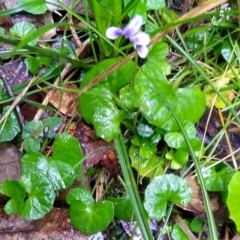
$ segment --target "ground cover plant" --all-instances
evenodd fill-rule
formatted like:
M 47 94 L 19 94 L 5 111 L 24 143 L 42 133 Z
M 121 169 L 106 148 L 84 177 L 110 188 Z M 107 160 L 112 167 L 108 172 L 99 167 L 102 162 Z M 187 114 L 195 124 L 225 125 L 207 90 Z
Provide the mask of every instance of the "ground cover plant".
M 70 226 L 67 217 L 61 219 L 69 231 L 68 239 L 76 239 L 80 233 L 97 238 L 96 233 L 107 239 L 213 239 L 231 239 L 240 232 L 239 189 L 239 113 L 239 2 L 215 1 L 172 1 L 154 0 L 131 1 L 127 0 L 69 1 L 20 0 L 12 5 L 5 1 L 1 7 L 0 50 L 1 63 L 0 70 L 0 102 L 1 106 L 0 125 L 0 151 L 3 176 L 0 180 L 1 203 L 6 214 L 32 221 L 51 221 L 51 212 L 59 211 L 59 216 L 70 216 Z M 66 234 L 57 232 L 54 238 L 59 239 Z M 10 150 L 14 147 L 18 153 L 12 157 Z M 41 222 L 38 231 L 44 230 Z M 16 165 L 9 170 L 13 161 Z M 20 233 L 28 230 L 19 228 Z M 33 232 L 30 238 L 36 237 Z M 57 228 L 66 229 L 62 225 Z

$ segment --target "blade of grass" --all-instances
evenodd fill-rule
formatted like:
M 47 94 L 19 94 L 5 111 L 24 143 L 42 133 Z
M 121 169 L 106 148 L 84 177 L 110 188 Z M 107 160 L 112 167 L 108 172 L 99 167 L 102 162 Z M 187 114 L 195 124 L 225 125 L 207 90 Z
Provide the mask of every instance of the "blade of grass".
M 132 169 L 126 148 L 123 138 L 121 132 L 115 140 L 115 143 L 117 152 L 119 159 L 121 168 L 125 182 L 127 191 L 128 194 L 133 208 L 136 219 L 142 234 L 143 239 L 148 240 L 149 240 L 153 239 L 151 231 L 149 227 L 148 220 L 148 218 L 144 209 L 143 206 L 142 202 L 139 195 L 137 187 L 132 170 Z

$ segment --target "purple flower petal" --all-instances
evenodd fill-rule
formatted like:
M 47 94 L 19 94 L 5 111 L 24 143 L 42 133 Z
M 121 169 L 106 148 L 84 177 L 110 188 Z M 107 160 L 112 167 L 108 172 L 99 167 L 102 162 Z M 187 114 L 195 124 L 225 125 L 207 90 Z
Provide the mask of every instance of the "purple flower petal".
M 137 45 L 137 49 L 138 55 L 142 58 L 146 58 L 148 54 L 148 50 L 147 46 L 139 45 L 138 47 Z
M 140 32 L 134 35 L 134 36 L 130 38 L 130 41 L 135 45 L 145 45 L 145 46 L 149 44 L 150 42 L 150 38 L 148 34 L 143 32 Z
M 106 33 L 106 37 L 112 40 L 115 40 L 116 39 L 123 34 L 123 32 L 121 28 L 115 27 L 109 27 L 108 29 L 107 27 Z
M 126 38 L 130 38 L 136 34 L 140 29 L 143 24 L 143 20 L 142 16 L 138 15 L 136 15 L 123 30 L 123 34 Z

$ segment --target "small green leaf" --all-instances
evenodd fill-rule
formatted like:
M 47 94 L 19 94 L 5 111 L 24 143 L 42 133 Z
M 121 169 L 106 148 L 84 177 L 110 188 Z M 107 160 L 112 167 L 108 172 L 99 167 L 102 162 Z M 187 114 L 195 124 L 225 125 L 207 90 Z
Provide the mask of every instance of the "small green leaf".
M 147 10 L 158 10 L 164 8 L 166 5 L 165 0 L 146 0 L 146 4 Z
M 166 143 L 167 143 L 169 147 L 174 148 L 176 149 L 181 148 L 182 144 L 183 146 L 184 139 L 183 135 L 179 132 L 169 132 L 165 134 L 164 139 Z
M 113 203 L 109 201 L 105 201 L 97 203 L 93 205 L 87 205 L 83 202 L 79 201 L 73 201 L 70 206 L 69 214 L 73 225 L 75 228 L 86 234 L 94 234 L 100 231 L 105 230 L 113 218 L 114 216 L 114 207 Z
M 166 158 L 172 161 L 171 162 L 170 168 L 176 170 L 178 170 L 184 167 L 188 160 L 188 152 L 181 149 L 177 149 L 176 151 L 173 151 L 166 153 Z
M 63 120 L 61 117 L 48 117 L 50 118 L 45 118 L 42 122 L 44 126 L 44 127 L 48 127 L 48 128 L 52 129 L 56 127 L 58 127 L 62 124 Z
M 65 163 L 69 165 L 73 168 L 76 175 L 79 174 L 80 169 L 81 165 L 81 161 L 83 160 L 83 153 L 78 140 L 67 133 L 62 133 L 64 134 L 58 135 L 56 137 L 54 143 L 52 157 L 54 160 L 59 161 Z
M 129 150 L 129 155 L 131 159 L 132 165 L 132 167 L 136 169 L 141 177 L 142 176 L 143 176 L 151 178 L 155 176 L 156 175 L 161 175 L 163 172 L 161 161 L 161 158 L 153 154 L 147 157 L 142 156 L 138 147 L 132 145 Z
M 22 40 L 26 37 L 27 37 L 36 32 L 37 31 L 36 27 L 32 24 L 28 22 L 24 21 L 23 21 L 15 24 L 14 25 L 10 30 L 10 34 L 13 36 L 18 37 Z M 37 38 L 33 40 L 29 42 L 28 41 L 28 45 L 35 46 L 37 44 L 38 40 L 38 38 Z
M 240 232 L 240 210 L 239 206 L 240 192 L 239 184 L 240 180 L 240 172 L 236 172 L 233 176 L 229 184 L 228 189 L 229 192 L 227 200 L 227 204 L 230 214 L 230 218 L 235 222 L 236 226 L 238 232 Z
M 51 210 L 55 199 L 55 192 L 54 192 L 52 184 L 44 175 L 40 173 L 36 174 L 32 174 L 23 175 L 19 181 L 20 183 L 25 189 L 28 194 L 28 197 L 22 205 L 19 211 L 20 216 L 28 220 L 34 220 L 42 218 L 43 216 Z
M 203 230 L 203 224 L 204 224 L 202 220 L 199 218 L 195 218 L 190 222 L 190 226 L 189 224 L 191 231 L 192 231 L 196 233 L 201 233 Z
M 137 131 L 140 136 L 145 137 L 151 137 L 154 133 L 154 131 L 152 127 L 151 127 L 147 124 L 139 124 L 137 127 Z
M 17 182 L 19 181 L 11 180 L 7 180 L 1 184 L 0 188 L 0 192 L 5 195 L 11 198 L 6 204 L 4 207 L 5 212 L 9 215 L 18 213 L 20 207 L 23 203 L 25 198 L 25 191 L 23 187 Z
M 118 92 L 120 88 L 124 86 L 132 80 L 133 62 L 129 61 L 129 62 L 125 64 L 109 75 L 99 84 L 83 94 L 79 99 L 79 110 L 86 122 L 94 125 L 96 132 L 97 136 L 101 137 L 107 141 L 113 140 L 120 132 L 120 124 L 123 119 L 123 115 L 115 104 L 113 95 Z M 87 73 L 82 81 L 81 88 L 82 88 L 87 84 L 95 77 L 97 76 L 115 63 L 121 60 L 121 58 L 116 58 L 112 59 L 108 59 L 101 62 L 95 66 Z
M 123 196 L 125 197 L 117 198 L 111 197 L 107 197 L 107 201 L 108 200 L 112 202 L 113 202 L 114 206 L 114 216 L 121 220 L 128 221 L 132 221 L 133 219 L 133 209 L 132 205 L 128 196 Z
M 192 190 L 185 180 L 182 178 L 172 174 L 167 174 L 155 177 L 147 187 L 145 191 L 145 197 L 144 206 L 146 210 L 150 217 L 158 221 L 163 218 L 166 214 L 166 209 L 168 201 L 185 206 L 191 202 L 192 198 Z
M 39 62 L 38 58 L 31 56 L 27 56 L 25 60 L 24 59 L 24 63 L 25 63 L 28 70 L 33 74 L 37 74 L 39 70 L 40 66 L 40 62 Z
M 75 189 L 71 189 L 71 190 L 68 194 L 66 198 L 67 203 L 71 205 L 74 201 L 80 201 L 84 203 L 86 205 L 93 205 L 95 204 L 94 200 L 90 191 L 84 188 L 73 188 Z
M 223 57 L 225 60 L 225 61 L 230 62 L 231 60 L 231 59 L 233 48 L 229 40 L 225 40 L 222 46 L 221 53 Z
M 24 140 L 23 145 L 25 150 L 28 152 L 32 151 L 35 152 L 39 151 L 41 146 L 40 144 L 40 140 L 32 137 L 26 137 Z
M 24 10 L 27 12 L 31 13 L 35 15 L 36 14 L 44 14 L 48 9 L 46 3 L 46 1 L 41 1 L 37 0 L 39 1 L 33 0 L 18 0 L 18 3 L 21 5 L 25 4 Z M 32 3 L 28 5 L 26 5 L 27 3 Z
M 42 122 L 42 121 L 37 120 L 33 120 L 31 121 L 26 123 L 23 129 L 22 134 L 22 138 L 24 139 L 28 137 L 38 138 L 41 133 L 43 132 L 44 126 Z
M 173 226 L 173 230 L 172 231 L 171 236 L 173 240 L 189 240 L 188 236 L 187 236 L 179 226 L 176 222 Z
M 5 123 L 0 124 L 0 142 L 10 141 L 14 139 L 14 137 L 18 134 L 20 130 L 20 126 L 17 118 L 13 110 L 8 117 Z M 11 106 L 4 106 L 3 109 L 2 116 L 7 112 L 10 107 Z
M 209 168 L 214 162 L 207 162 L 209 163 L 203 165 L 201 168 L 202 174 L 205 184 L 207 190 L 210 191 L 216 192 L 219 191 L 226 191 L 233 175 L 234 175 L 234 170 L 229 166 L 223 163 L 220 163 L 216 165 Z

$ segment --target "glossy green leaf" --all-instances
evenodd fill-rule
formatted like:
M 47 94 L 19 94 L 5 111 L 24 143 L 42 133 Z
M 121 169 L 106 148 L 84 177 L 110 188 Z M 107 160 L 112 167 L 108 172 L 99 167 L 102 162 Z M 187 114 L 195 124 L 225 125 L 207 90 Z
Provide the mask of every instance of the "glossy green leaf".
M 205 184 L 207 190 L 210 191 L 216 192 L 219 191 L 226 191 L 233 175 L 234 175 L 234 171 L 230 166 L 223 163 L 220 163 L 214 166 L 209 168 L 214 162 L 207 162 L 209 163 L 203 165 L 201 168 L 202 174 Z
M 141 177 L 142 176 L 143 176 L 151 178 L 155 176 L 156 175 L 161 175 L 163 172 L 163 170 L 161 162 L 162 162 L 161 158 L 153 154 L 147 157 L 142 156 L 140 152 L 140 148 L 133 145 L 132 145 L 129 150 L 129 155 L 132 163 L 132 167 L 136 169 Z
M 124 86 L 132 80 L 133 62 L 129 62 L 124 65 L 109 75 L 95 87 L 85 93 L 83 93 L 79 100 L 79 110 L 86 122 L 94 125 L 96 132 L 97 136 L 101 137 L 107 141 L 113 140 L 120 132 L 120 122 L 122 121 L 123 117 L 117 106 L 115 104 L 113 94 L 116 94 L 120 88 Z M 117 62 L 121 60 L 121 58 L 116 58 L 114 59 L 108 59 L 101 62 L 95 66 L 87 73 L 82 81 L 81 87 L 83 87 L 90 82 L 93 78 L 97 76 L 112 65 Z
M 203 227 L 204 223 L 202 219 L 198 218 L 194 218 L 190 223 L 189 228 L 190 226 L 191 231 L 195 232 L 196 233 L 201 233 L 203 231 Z
M 229 40 L 225 40 L 222 46 L 221 53 L 224 59 L 228 62 L 232 61 L 231 60 L 231 57 L 235 56 L 233 55 L 232 54 L 233 48 L 230 41 Z
M 166 5 L 165 0 L 146 0 L 146 6 L 148 10 L 158 10 L 164 8 Z
M 27 152 L 22 158 L 22 173 L 25 174 L 31 173 L 36 174 L 41 173 L 45 175 L 52 183 L 54 189 L 57 190 L 63 188 L 65 188 L 71 185 L 76 176 L 72 167 L 67 163 L 46 157 L 46 156 L 38 152 Z
M 106 228 L 112 220 L 114 216 L 114 207 L 113 203 L 109 201 L 105 201 L 97 203 L 93 205 L 87 205 L 83 202 L 79 201 L 75 201 L 71 203 L 69 213 L 71 220 L 72 223 L 75 228 L 86 234 L 93 234 L 106 229 Z
M 71 189 L 71 190 L 68 194 L 66 198 L 67 203 L 71 205 L 74 201 L 80 201 L 84 203 L 85 205 L 89 205 L 90 206 L 95 204 L 95 202 L 90 191 L 88 189 L 82 188 L 73 188 L 75 189 Z
M 166 153 L 166 158 L 172 161 L 171 162 L 170 168 L 176 170 L 178 170 L 184 167 L 186 164 L 188 160 L 188 152 L 181 149 L 177 149 L 176 151 L 171 151 Z
M 56 127 L 58 127 L 62 124 L 63 120 L 61 117 L 50 117 L 43 119 L 42 122 L 45 128 L 46 126 L 48 129 L 52 129 Z
M 43 125 L 42 121 L 38 120 L 33 120 L 31 121 L 26 123 L 24 127 L 23 126 L 22 137 L 24 139 L 28 137 L 31 137 L 38 138 L 41 133 L 42 133 L 44 129 L 44 125 Z
M 5 123 L 1 124 L 0 125 L 0 142 L 10 141 L 14 139 L 14 137 L 18 134 L 20 130 L 20 126 L 18 120 L 13 110 L 8 117 Z M 7 112 L 10 107 L 11 106 L 6 106 L 2 108 L 4 109 L 3 110 L 2 115 L 3 115 Z
M 18 213 L 20 207 L 23 203 L 25 198 L 25 191 L 23 187 L 15 180 L 5 180 L 0 186 L 0 193 L 1 193 L 11 198 L 6 204 L 5 203 L 4 209 L 7 214 L 13 214 Z
M 37 31 L 36 27 L 32 24 L 28 22 L 24 21 L 14 24 L 14 25 L 10 30 L 10 34 L 13 36 L 18 37 L 23 40 L 24 38 L 29 36 Z M 28 41 L 28 45 L 35 46 L 37 44 L 38 40 L 38 38 L 37 38 L 33 40 L 29 42 Z
M 41 147 L 40 142 L 40 140 L 32 137 L 26 137 L 23 142 L 24 149 L 28 152 L 32 151 L 35 152 L 39 151 Z
M 36 174 L 31 173 L 26 175 L 22 175 L 21 179 L 19 180 L 20 184 L 24 187 L 28 195 L 28 197 L 21 206 L 19 210 L 19 212 L 20 216 L 28 220 L 34 220 L 42 218 L 43 216 L 51 210 L 55 199 L 55 193 L 52 184 L 47 177 L 40 173 Z
M 58 135 L 56 136 L 53 147 L 52 158 L 57 161 L 70 165 L 73 168 L 76 175 L 79 174 L 80 169 L 81 165 L 81 161 L 83 160 L 83 153 L 78 140 L 67 133 L 62 133 L 64 134 Z
M 173 226 L 173 227 L 172 231 L 171 236 L 173 240 L 189 240 L 188 236 L 187 236 L 179 226 L 176 222 Z
M 24 61 L 25 64 L 28 70 L 33 74 L 37 74 L 39 70 L 40 66 L 40 62 L 39 62 L 38 58 L 31 56 L 27 56 Z
M 112 202 L 113 202 L 114 206 L 114 216 L 119 219 L 121 220 L 128 221 L 132 221 L 133 219 L 133 208 L 129 198 L 126 196 L 123 197 L 119 198 L 109 197 L 107 197 L 107 201 L 108 200 Z
M 119 98 L 122 104 L 129 110 L 134 110 L 135 106 L 134 101 L 135 103 L 135 98 L 133 90 L 133 87 L 129 85 L 128 85 L 124 86 L 124 87 L 120 89 L 119 94 Z
M 239 206 L 240 192 L 239 184 L 240 180 L 240 172 L 236 172 L 233 176 L 229 184 L 228 189 L 229 193 L 228 194 L 227 202 L 227 206 L 229 210 L 230 214 L 230 218 L 235 222 L 236 226 L 238 232 L 240 232 L 240 210 Z
M 166 143 L 167 143 L 169 147 L 177 149 L 181 147 L 183 145 L 184 139 L 183 135 L 179 132 L 169 132 L 165 134 L 164 139 Z
M 142 124 L 142 123 L 138 125 L 137 128 L 138 135 L 144 137 L 151 137 L 154 133 L 154 129 L 150 126 L 147 124 Z
M 166 209 L 168 201 L 185 206 L 191 202 L 192 198 L 192 190 L 185 180 L 182 178 L 172 174 L 167 174 L 155 177 L 147 187 L 145 191 L 145 197 L 144 206 L 146 210 L 150 217 L 158 221 L 163 218 L 166 214 Z
M 18 0 L 18 3 L 22 5 L 28 3 L 34 3 L 34 5 L 32 4 L 25 6 L 24 9 L 25 11 L 33 14 L 44 14 L 48 9 L 46 4 L 45 1 L 28 0 Z

